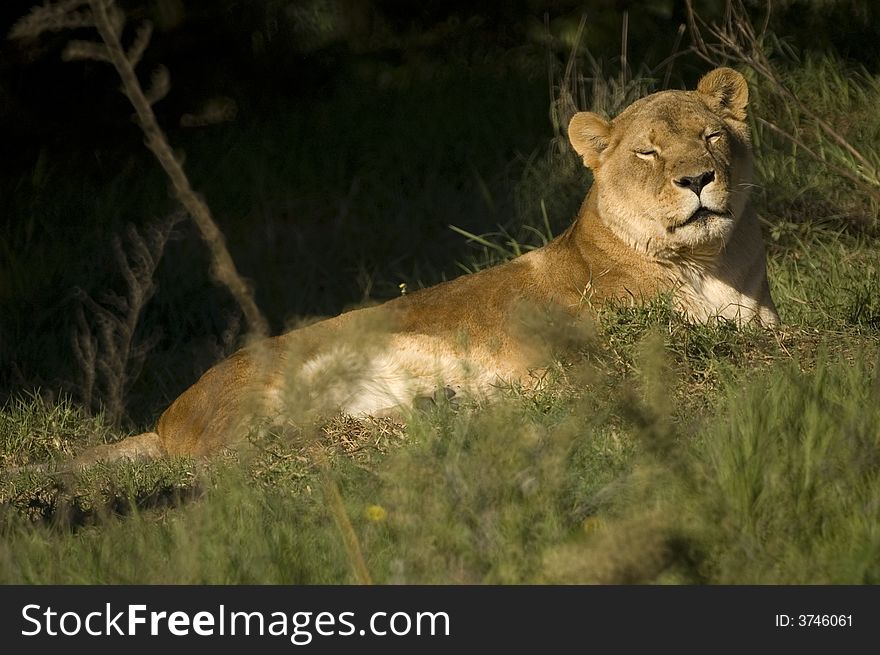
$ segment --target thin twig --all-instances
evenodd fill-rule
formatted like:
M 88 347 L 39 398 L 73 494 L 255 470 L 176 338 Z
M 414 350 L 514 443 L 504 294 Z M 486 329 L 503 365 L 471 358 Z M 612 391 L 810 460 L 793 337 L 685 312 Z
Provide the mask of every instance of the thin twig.
M 124 92 L 134 107 L 141 127 L 146 137 L 146 145 L 152 151 L 171 180 L 176 196 L 197 225 L 211 253 L 212 272 L 216 279 L 229 289 L 242 310 L 254 336 L 260 337 L 268 335 L 268 326 L 255 302 L 251 288 L 240 276 L 226 246 L 224 237 L 213 218 L 207 205 L 193 190 L 179 160 L 174 154 L 157 121 L 151 105 L 141 87 L 133 67 L 120 42 L 118 28 L 107 0 L 89 0 L 97 30 L 105 44 L 111 62 L 122 80 Z

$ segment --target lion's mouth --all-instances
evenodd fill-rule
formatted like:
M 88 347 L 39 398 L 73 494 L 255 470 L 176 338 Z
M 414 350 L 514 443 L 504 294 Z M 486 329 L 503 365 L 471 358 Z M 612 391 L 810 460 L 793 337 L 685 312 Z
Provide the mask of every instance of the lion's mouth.
M 684 221 L 674 226 L 674 229 L 678 229 L 693 224 L 703 222 L 710 218 L 720 216 L 718 215 L 723 215 L 723 212 L 716 211 L 702 206 L 696 210 Z

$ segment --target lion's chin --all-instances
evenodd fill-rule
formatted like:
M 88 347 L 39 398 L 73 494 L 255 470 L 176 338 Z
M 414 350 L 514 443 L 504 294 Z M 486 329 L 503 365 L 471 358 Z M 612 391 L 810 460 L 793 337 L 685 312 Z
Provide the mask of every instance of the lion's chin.
M 677 230 L 691 226 L 695 226 L 703 228 L 708 228 L 714 223 L 721 221 L 727 221 L 731 220 L 731 215 L 729 211 L 725 210 L 718 210 L 701 206 L 679 222 L 667 228 L 669 232 L 673 232 Z
M 724 246 L 729 239 L 734 229 L 734 221 L 732 215 L 727 212 L 720 212 L 706 208 L 700 208 L 676 224 L 666 229 L 667 243 L 674 259 L 685 254 L 688 257 L 714 257 Z

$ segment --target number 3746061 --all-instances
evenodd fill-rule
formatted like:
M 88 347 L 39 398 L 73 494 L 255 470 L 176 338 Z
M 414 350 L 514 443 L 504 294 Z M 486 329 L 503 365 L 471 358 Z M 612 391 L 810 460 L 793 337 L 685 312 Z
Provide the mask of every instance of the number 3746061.
M 775 625 L 778 627 L 852 627 L 853 623 L 853 618 L 851 614 L 799 614 L 795 615 L 783 614 L 777 614 L 775 617 Z

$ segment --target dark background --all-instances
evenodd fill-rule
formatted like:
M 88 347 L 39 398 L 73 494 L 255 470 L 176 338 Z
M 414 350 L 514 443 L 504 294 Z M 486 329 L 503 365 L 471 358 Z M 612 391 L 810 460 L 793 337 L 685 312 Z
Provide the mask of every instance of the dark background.
M 554 133 L 550 118 L 551 81 L 564 66 L 581 15 L 589 18 L 583 44 L 611 72 L 620 68 L 622 16 L 627 12 L 629 74 L 660 79 L 656 66 L 669 56 L 686 10 L 679 0 L 507 1 L 410 2 L 403 0 L 132 0 L 119 3 L 128 13 L 127 39 L 141 19 L 155 22 L 153 41 L 138 70 L 144 82 L 159 63 L 171 70 L 171 92 L 155 109 L 172 145 L 184 154 L 193 186 L 207 198 L 241 273 L 254 283 L 258 302 L 276 333 L 306 316 L 334 314 L 355 304 L 394 297 L 401 282 L 413 288 L 457 275 L 475 253 L 473 245 L 447 227 L 452 224 L 476 233 L 540 223 L 541 200 L 555 233 L 573 217 L 589 179 L 585 171 L 551 180 Z M 0 401 L 26 390 L 77 395 L 80 373 L 71 352 L 75 310 L 84 292 L 99 300 L 122 283 L 111 240 L 131 223 L 142 230 L 174 211 L 167 181 L 146 147 L 112 67 L 98 62 L 62 63 L 60 53 L 71 33 L 56 33 L 25 41 L 0 40 L 0 354 Z M 159 290 L 143 314 L 136 338 L 156 340 L 129 394 L 130 423 L 149 424 L 165 404 L 219 358 L 239 346 L 243 325 L 230 296 L 210 280 L 206 250 L 189 220 L 177 224 L 156 274 Z M 830 52 L 876 73 L 880 64 L 880 22 L 876 3 L 865 0 L 775 2 L 770 27 L 797 52 Z M 693 55 L 676 58 L 670 87 L 691 85 L 708 66 Z M 0 4 L 0 33 L 4 34 L 35 2 L 9 1 Z M 235 110 L 218 123 L 190 125 L 210 105 Z M 694 4 L 707 19 L 720 18 L 724 3 L 702 0 Z M 747 5 L 757 20 L 764 18 L 764 2 Z

